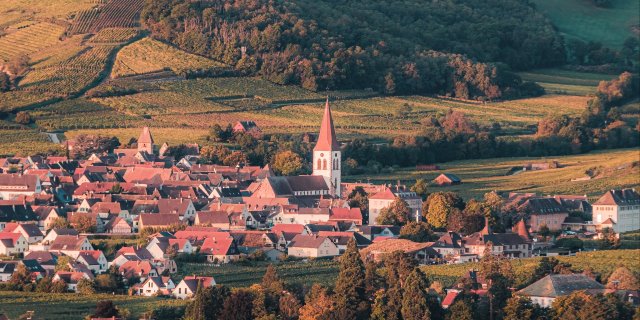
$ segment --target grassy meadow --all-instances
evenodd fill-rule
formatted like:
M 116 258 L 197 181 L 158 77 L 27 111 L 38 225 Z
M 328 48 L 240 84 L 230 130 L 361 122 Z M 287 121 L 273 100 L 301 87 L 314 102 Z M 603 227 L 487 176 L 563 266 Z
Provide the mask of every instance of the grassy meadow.
M 343 177 L 343 181 L 370 181 L 374 183 L 394 183 L 399 179 L 406 184 L 413 184 L 416 179 L 423 178 L 430 181 L 443 172 L 455 174 L 464 182 L 459 185 L 443 187 L 433 186 L 429 189 L 430 192 L 445 191 L 459 192 L 465 199 L 482 197 L 485 193 L 493 191 L 508 192 L 534 192 L 540 194 L 585 194 L 596 198 L 605 191 L 613 188 L 638 187 L 639 183 L 638 177 L 639 171 L 638 167 L 618 169 L 619 167 L 640 161 L 640 149 L 622 149 L 618 150 L 597 151 L 582 155 L 540 158 L 501 158 L 474 160 L 456 161 L 440 164 L 441 170 L 428 172 L 417 171 L 413 168 L 403 168 L 380 174 L 367 174 Z M 556 159 L 562 167 L 557 169 L 524 172 L 513 175 L 506 175 L 512 167 L 520 166 L 532 162 L 543 162 Z M 570 181 L 587 176 L 585 171 L 595 168 L 602 174 L 590 180 L 580 181 Z
M 626 38 L 633 35 L 632 27 L 640 25 L 640 2 L 632 0 L 612 0 L 611 8 L 601 8 L 594 6 L 593 1 L 577 0 L 534 0 L 537 9 L 547 16 L 563 35 L 569 39 L 574 38 L 587 42 L 594 41 L 600 42 L 607 46 L 617 49 L 621 47 Z

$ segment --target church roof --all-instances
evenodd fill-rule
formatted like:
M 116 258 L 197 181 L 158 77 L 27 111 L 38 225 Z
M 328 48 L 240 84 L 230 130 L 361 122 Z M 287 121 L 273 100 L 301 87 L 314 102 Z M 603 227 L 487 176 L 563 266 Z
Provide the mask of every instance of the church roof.
M 150 131 L 148 127 L 144 127 L 137 141 L 139 143 L 148 143 L 153 144 L 154 142 L 153 138 L 152 137 Z
M 314 151 L 332 151 L 339 150 L 340 147 L 337 141 L 330 108 L 328 98 L 327 99 L 322 122 L 319 136 L 318 137 L 316 146 L 314 147 Z

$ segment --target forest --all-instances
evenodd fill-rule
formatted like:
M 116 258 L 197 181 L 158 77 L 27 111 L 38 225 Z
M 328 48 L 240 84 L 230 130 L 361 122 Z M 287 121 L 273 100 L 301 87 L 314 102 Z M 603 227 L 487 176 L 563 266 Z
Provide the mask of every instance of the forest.
M 424 2 L 415 0 L 393 1 L 368 0 L 364 1 L 279 1 L 257 0 L 225 1 L 147 0 L 142 13 L 142 21 L 155 38 L 171 43 L 187 51 L 212 58 L 232 66 L 241 74 L 258 74 L 277 84 L 297 84 L 314 91 L 329 89 L 371 88 L 387 94 L 439 94 L 468 99 L 501 99 L 542 94 L 542 90 L 533 83 L 525 83 L 511 71 L 562 64 L 565 59 L 564 42 L 548 21 L 527 1 L 469 0 Z

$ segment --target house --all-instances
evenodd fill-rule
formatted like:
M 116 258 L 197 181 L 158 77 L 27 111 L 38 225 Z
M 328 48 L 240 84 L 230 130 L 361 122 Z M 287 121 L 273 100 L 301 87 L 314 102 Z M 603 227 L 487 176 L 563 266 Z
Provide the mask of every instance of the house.
M 213 263 L 227 263 L 236 260 L 240 257 L 236 242 L 231 236 L 225 237 L 219 236 L 221 237 L 209 237 L 205 239 L 200 249 L 200 253 L 206 255 L 208 262 Z
M 525 163 L 523 166 L 523 170 L 526 171 L 546 170 L 558 168 L 560 167 L 559 162 L 554 160 L 552 161 L 533 163 Z
M 47 271 L 39 262 L 35 260 L 23 259 L 20 263 L 25 266 L 26 270 L 31 273 L 30 274 L 32 281 L 36 282 L 38 280 L 46 276 L 47 275 Z
M 439 239 L 435 241 L 431 247 L 434 250 L 444 258 L 445 260 L 457 263 L 465 262 L 474 260 L 477 256 L 474 254 L 465 255 L 464 242 L 460 234 L 450 231 L 442 235 Z
M 157 203 L 158 207 L 158 212 L 161 214 L 175 214 L 179 215 L 181 221 L 192 220 L 195 216 L 196 210 L 191 199 L 178 198 L 180 199 L 159 199 Z
M 457 176 L 453 174 L 449 173 L 442 173 L 433 180 L 433 183 L 439 186 L 443 186 L 458 185 L 462 183 L 462 180 Z
M 523 235 L 516 233 L 493 233 L 486 220 L 484 229 L 478 232 L 474 233 L 463 239 L 465 250 L 465 254 L 474 254 L 481 258 L 484 254 L 486 249 L 490 249 L 493 255 L 501 255 L 510 258 L 522 258 L 531 257 L 532 253 L 532 244 Z
M 179 284 L 174 289 L 171 294 L 174 297 L 178 299 L 187 299 L 192 297 L 196 292 L 199 286 L 203 288 L 207 288 L 216 285 L 216 283 L 213 277 L 207 277 L 197 276 L 185 276 Z
M 338 248 L 339 254 L 343 254 L 346 250 L 348 244 L 351 239 L 354 239 L 356 242 L 356 246 L 360 249 L 364 248 L 371 244 L 371 241 L 366 238 L 359 233 L 351 232 L 327 231 L 320 231 L 317 233 L 319 236 L 328 237 Z
M 169 295 L 175 287 L 175 285 L 170 277 L 152 276 L 147 278 L 139 284 L 134 286 L 133 290 L 136 294 L 144 296 Z
M 552 231 L 562 230 L 562 224 L 569 215 L 568 211 L 554 198 L 538 197 L 527 199 L 518 209 L 522 214 L 524 216 L 528 216 L 527 222 L 532 232 L 539 232 L 542 227 L 545 226 Z
M 258 133 L 258 135 L 261 131 L 254 121 L 238 121 L 234 124 L 233 128 L 233 132 L 236 133 Z
M 58 236 L 62 236 L 66 235 L 69 236 L 78 236 L 79 234 L 77 230 L 72 228 L 62 228 L 60 229 L 53 229 L 49 231 L 49 232 L 43 240 L 42 242 L 46 245 L 47 245 L 53 242 Z
M 229 216 L 226 212 L 222 211 L 209 211 L 205 212 L 201 211 L 196 213 L 194 224 L 195 225 L 209 226 L 221 229 L 222 230 L 230 230 L 230 221 Z
M 132 228 L 126 220 L 120 217 L 116 216 L 115 217 L 111 217 L 109 221 L 107 223 L 104 228 L 106 233 L 119 234 L 128 234 L 132 233 Z
M 330 238 L 317 235 L 306 235 L 298 234 L 292 239 L 287 248 L 288 255 L 296 257 L 311 257 L 315 258 L 326 257 L 331 257 L 339 255 L 339 250 L 335 243 Z
M 21 254 L 28 251 L 29 245 L 25 237 L 21 233 L 0 232 L 0 255 L 8 256 Z
M 18 202 L 14 201 L 0 201 L 0 232 L 4 229 L 7 223 L 13 222 L 17 222 L 21 223 L 30 222 L 37 223 L 38 217 L 33 211 L 30 205 L 23 201 Z
M 592 205 L 593 215 L 593 223 L 601 226 L 600 229 L 607 227 L 612 227 L 615 232 L 618 233 L 640 229 L 640 194 L 634 189 L 619 189 L 608 191 L 603 195 Z M 609 225 L 604 224 L 609 223 Z
M 30 251 L 24 256 L 23 260 L 32 260 L 37 261 L 40 265 L 52 275 L 57 264 L 57 260 L 58 256 L 50 252 L 46 251 Z
M 42 186 L 38 175 L 24 174 L 2 174 L 0 177 L 0 200 L 10 200 L 15 199 L 21 196 L 32 196 L 36 194 L 40 194 L 42 191 Z
M 352 208 L 335 207 L 330 209 L 329 221 L 339 221 L 352 222 L 357 225 L 362 225 L 363 221 L 362 213 L 360 208 L 356 207 Z
M 4 262 L 0 261 L 0 283 L 3 282 L 7 282 L 12 279 L 11 278 L 16 268 L 16 262 Z
M 138 230 L 142 230 L 146 228 L 164 228 L 180 224 L 181 223 L 179 215 L 170 213 L 164 214 L 158 214 L 140 214 L 138 224 Z
M 57 218 L 59 218 L 62 216 L 60 210 L 53 206 L 33 206 L 32 209 L 38 218 L 38 225 L 41 230 L 50 230 Z
M 422 198 L 414 192 L 409 190 L 404 186 L 399 185 L 392 187 L 384 187 L 383 190 L 368 197 L 369 209 L 369 225 L 375 225 L 381 210 L 388 207 L 398 198 L 405 200 L 411 210 L 413 219 L 418 221 L 422 216 Z
M 363 225 L 357 227 L 357 232 L 361 234 L 366 238 L 374 242 L 377 237 L 397 238 L 400 234 L 400 226 L 382 225 Z
M 95 250 L 93 247 L 87 238 L 88 237 L 82 236 L 60 235 L 52 242 L 49 247 L 49 251 L 54 252 L 59 252 L 71 256 L 77 255 L 81 251 Z
M 89 272 L 67 271 L 57 271 L 52 280 L 53 281 L 62 281 L 67 284 L 67 290 L 69 291 L 76 292 L 78 282 L 83 279 L 92 280 L 94 279 L 93 275 Z
M 285 198 L 308 197 L 319 198 L 322 196 L 330 196 L 330 191 L 324 177 L 320 176 L 270 176 L 258 183 L 258 185 L 251 196 L 251 197 L 258 198 Z
M 598 282 L 587 276 L 582 274 L 550 274 L 523 289 L 516 292 L 516 294 L 530 298 L 534 304 L 546 308 L 551 307 L 555 299 L 561 296 L 568 295 L 575 291 L 597 289 L 604 289 L 604 286 Z
M 3 232 L 19 233 L 23 235 L 29 244 L 34 244 L 43 240 L 44 236 L 36 224 L 27 223 L 23 224 L 13 223 L 7 223 L 4 228 Z
M 88 250 L 84 251 L 80 251 L 76 256 L 72 256 L 76 261 L 76 262 L 84 264 L 88 268 L 95 274 L 100 274 L 106 272 L 108 266 L 108 262 L 105 256 L 102 251 L 98 250 Z
M 408 255 L 412 256 L 420 264 L 430 264 L 441 257 L 431 246 L 434 243 L 420 243 L 405 239 L 386 239 L 388 240 L 373 243 L 369 246 L 360 251 L 363 258 L 368 258 L 373 259 L 376 261 L 381 261 L 384 257 L 384 256 L 392 253 L 396 251 L 401 251 Z
M 148 261 L 128 261 L 123 264 L 118 268 L 118 272 L 126 279 L 131 279 L 135 277 L 140 278 L 153 277 L 159 275 L 155 267 Z

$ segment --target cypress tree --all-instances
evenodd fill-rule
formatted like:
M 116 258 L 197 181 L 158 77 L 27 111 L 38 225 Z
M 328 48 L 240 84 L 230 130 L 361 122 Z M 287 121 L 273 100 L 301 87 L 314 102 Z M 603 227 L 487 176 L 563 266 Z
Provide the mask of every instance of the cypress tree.
M 347 320 L 354 319 L 367 319 L 369 309 L 368 300 L 366 297 L 365 269 L 354 239 L 350 239 L 345 252 L 340 258 L 340 271 L 336 283 L 335 291 L 336 309 L 336 315 L 341 319 Z
M 424 273 L 416 267 L 406 280 L 404 287 L 404 291 L 402 303 L 401 313 L 404 320 L 431 320 L 431 313 L 429 309 L 429 300 L 430 298 L 428 292 L 429 284 Z

